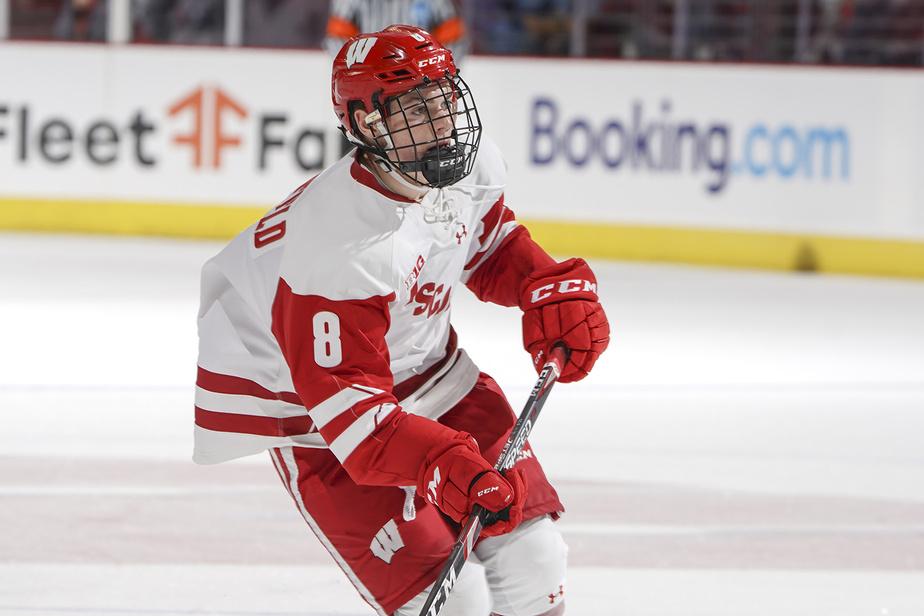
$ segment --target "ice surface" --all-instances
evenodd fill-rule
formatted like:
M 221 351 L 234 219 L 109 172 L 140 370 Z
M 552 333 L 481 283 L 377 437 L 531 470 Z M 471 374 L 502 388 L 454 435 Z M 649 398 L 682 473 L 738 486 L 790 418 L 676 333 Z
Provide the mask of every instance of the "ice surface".
M 584 383 L 556 387 L 531 439 L 548 473 L 560 488 L 568 510 L 560 524 L 571 548 L 569 614 L 664 616 L 891 616 L 924 614 L 924 284 L 908 281 L 595 262 L 603 301 L 614 329 L 613 346 Z M 9 234 L 0 236 L 0 531 L 0 614 L 365 614 L 365 606 L 307 530 L 263 456 L 208 469 L 189 463 L 199 267 L 219 243 Z M 453 294 L 453 316 L 461 341 L 481 368 L 496 377 L 518 409 L 535 378 L 520 342 L 516 311 L 485 305 L 462 292 Z

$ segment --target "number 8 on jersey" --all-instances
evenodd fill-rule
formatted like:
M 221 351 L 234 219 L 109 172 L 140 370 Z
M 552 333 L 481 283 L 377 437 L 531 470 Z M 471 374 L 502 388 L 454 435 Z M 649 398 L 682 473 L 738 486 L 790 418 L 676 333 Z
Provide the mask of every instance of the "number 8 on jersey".
M 340 322 L 337 314 L 327 311 L 320 311 L 313 316 L 314 351 L 315 361 L 319 367 L 331 368 L 340 364 L 342 360 L 342 350 L 340 338 Z

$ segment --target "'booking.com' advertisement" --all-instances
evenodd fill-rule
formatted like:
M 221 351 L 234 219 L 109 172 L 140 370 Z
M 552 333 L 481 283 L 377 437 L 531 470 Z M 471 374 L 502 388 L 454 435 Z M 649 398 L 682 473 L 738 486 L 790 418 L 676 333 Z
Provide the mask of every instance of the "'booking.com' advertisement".
M 903 72 L 852 72 L 798 68 L 591 61 L 551 61 L 539 65 L 507 60 L 502 80 L 491 83 L 495 95 L 484 103 L 486 124 L 492 127 L 509 164 L 508 202 L 515 211 L 542 218 L 678 227 L 717 228 L 839 235 L 924 238 L 924 223 L 918 213 L 924 193 L 924 180 L 913 164 L 922 154 L 918 138 L 924 123 L 907 102 L 915 99 L 924 109 L 924 83 Z M 490 72 L 481 69 L 471 81 L 474 90 Z
M 615 115 L 597 123 L 584 116 L 565 117 L 553 96 L 542 96 L 533 100 L 530 117 L 530 162 L 537 167 L 559 163 L 579 168 L 589 165 L 598 165 L 612 174 L 688 174 L 702 178 L 702 188 L 709 193 L 721 193 L 736 176 L 760 178 L 771 177 L 787 180 L 808 180 L 848 182 L 850 177 L 850 134 L 845 126 L 798 126 L 792 123 L 773 125 L 757 122 L 745 127 L 736 127 L 727 121 L 702 122 L 672 117 L 673 101 L 665 98 L 655 109 L 647 108 L 643 101 L 634 101 L 624 115 Z M 736 134 L 736 128 L 743 128 L 740 135 Z

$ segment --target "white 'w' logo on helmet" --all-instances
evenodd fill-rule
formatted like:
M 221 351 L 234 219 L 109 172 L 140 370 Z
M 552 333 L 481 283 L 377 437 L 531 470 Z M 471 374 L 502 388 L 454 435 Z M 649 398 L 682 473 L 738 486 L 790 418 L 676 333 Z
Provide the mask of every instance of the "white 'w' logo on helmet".
M 362 63 L 368 55 L 377 40 L 376 36 L 357 40 L 350 45 L 347 51 L 346 58 L 346 62 L 347 68 L 351 68 L 354 63 Z

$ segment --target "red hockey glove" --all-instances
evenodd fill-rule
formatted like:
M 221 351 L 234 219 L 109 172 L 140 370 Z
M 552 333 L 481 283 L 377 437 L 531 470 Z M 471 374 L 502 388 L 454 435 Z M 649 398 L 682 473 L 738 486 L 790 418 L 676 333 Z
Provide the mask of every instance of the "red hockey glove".
M 492 536 L 509 532 L 521 523 L 526 493 L 526 485 L 519 471 L 511 468 L 506 477 L 495 470 L 480 454 L 474 439 L 466 433 L 460 432 L 458 436 L 431 460 L 429 455 L 425 470 L 419 481 L 417 488 L 418 492 L 456 522 L 462 522 L 476 503 L 493 513 L 486 522 L 482 536 Z
M 473 484 L 474 502 L 483 506 L 490 512 L 485 521 L 481 536 L 488 537 L 504 534 L 514 530 L 523 521 L 523 509 L 527 492 L 527 487 L 524 476 L 519 469 L 511 468 L 504 475 L 492 470 L 492 474 L 485 474 Z M 478 494 L 491 490 L 500 482 L 505 482 L 513 488 L 513 495 L 512 503 L 498 511 L 494 511 L 478 499 Z M 480 487 L 483 481 L 485 487 Z
M 520 307 L 524 312 L 522 321 L 524 347 L 531 354 L 536 370 L 540 370 L 554 344 L 560 340 L 572 351 L 568 360 L 558 381 L 569 382 L 580 380 L 588 374 L 599 356 L 608 347 L 610 330 L 606 316 L 598 300 L 596 280 L 588 265 L 581 259 L 570 259 L 564 262 L 538 270 L 524 280 L 520 289 Z

